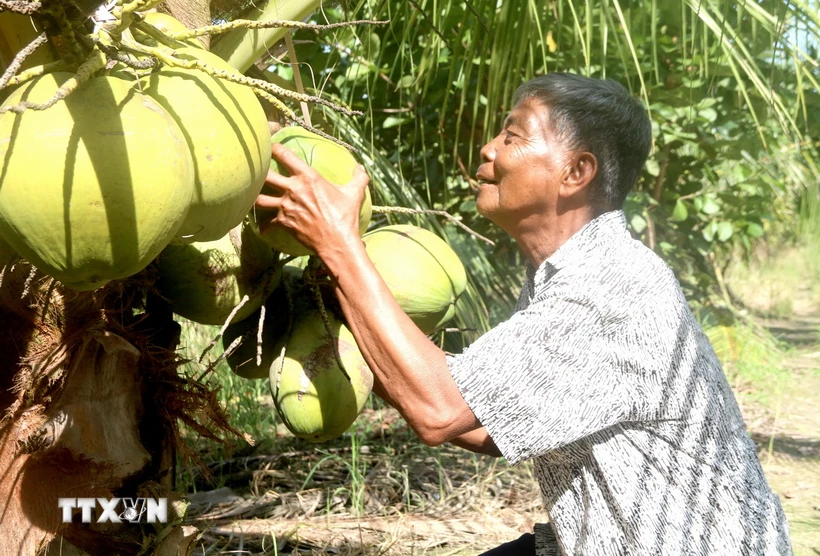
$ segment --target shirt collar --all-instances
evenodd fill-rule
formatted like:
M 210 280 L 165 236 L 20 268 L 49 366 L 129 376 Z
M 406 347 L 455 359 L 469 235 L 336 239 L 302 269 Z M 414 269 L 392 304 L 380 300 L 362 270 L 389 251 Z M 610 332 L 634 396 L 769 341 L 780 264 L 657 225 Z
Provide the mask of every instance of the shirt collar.
M 622 210 L 614 210 L 599 215 L 574 234 L 536 269 L 531 264 L 527 262 L 527 278 L 536 284 L 546 282 L 560 270 L 569 266 L 573 266 L 586 259 L 592 251 L 600 247 L 601 243 L 609 241 L 620 232 L 627 232 L 627 225 L 625 215 Z

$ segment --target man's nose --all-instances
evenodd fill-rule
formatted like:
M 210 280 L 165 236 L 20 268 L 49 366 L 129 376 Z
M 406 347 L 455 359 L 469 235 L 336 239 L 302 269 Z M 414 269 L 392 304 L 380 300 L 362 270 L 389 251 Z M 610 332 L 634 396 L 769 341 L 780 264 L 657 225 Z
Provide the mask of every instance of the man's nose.
M 486 162 L 490 162 L 494 160 L 496 152 L 494 145 L 495 138 L 482 147 L 480 151 L 480 156 L 482 161 Z

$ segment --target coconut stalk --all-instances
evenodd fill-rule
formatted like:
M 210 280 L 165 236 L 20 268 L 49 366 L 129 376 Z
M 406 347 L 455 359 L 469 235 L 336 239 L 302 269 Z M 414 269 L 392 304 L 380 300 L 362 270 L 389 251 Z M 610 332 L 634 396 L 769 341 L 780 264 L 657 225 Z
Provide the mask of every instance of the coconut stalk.
M 211 50 L 241 72 L 245 72 L 270 48 L 283 38 L 290 30 L 285 28 L 251 29 L 239 28 L 226 34 L 215 42 Z M 322 0 L 270 0 L 252 7 L 242 15 L 242 19 L 257 21 L 282 20 L 302 21 L 320 6 Z

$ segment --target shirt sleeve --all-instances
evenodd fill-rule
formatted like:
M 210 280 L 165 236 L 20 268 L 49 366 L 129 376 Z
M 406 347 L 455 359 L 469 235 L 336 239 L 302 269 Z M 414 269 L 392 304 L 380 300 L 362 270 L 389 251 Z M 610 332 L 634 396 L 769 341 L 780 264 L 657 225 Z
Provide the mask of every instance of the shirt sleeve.
M 519 312 L 478 339 L 464 353 L 447 358 L 450 371 L 465 400 L 507 460 L 515 464 L 571 443 L 627 419 L 631 406 L 625 381 L 612 364 L 602 314 L 590 300 L 578 297 L 549 297 Z

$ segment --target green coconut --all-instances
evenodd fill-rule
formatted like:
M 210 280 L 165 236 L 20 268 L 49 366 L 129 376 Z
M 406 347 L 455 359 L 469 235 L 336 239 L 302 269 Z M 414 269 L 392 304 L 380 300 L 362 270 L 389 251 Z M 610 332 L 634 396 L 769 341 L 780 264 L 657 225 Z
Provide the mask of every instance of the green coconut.
M 160 294 L 170 302 L 172 310 L 177 314 L 198 323 L 217 325 L 223 325 L 245 294 L 250 298 L 236 313 L 231 322 L 241 321 L 261 307 L 270 292 L 278 285 L 281 274 L 273 251 L 246 225 L 240 224 L 219 240 L 207 242 L 197 242 L 186 245 L 169 245 L 162 253 L 158 261 L 159 278 L 156 284 Z
M 297 316 L 283 357 L 278 354 L 270 368 L 270 377 L 273 396 L 278 413 L 288 428 L 295 436 L 314 442 L 326 441 L 343 434 L 355 420 L 363 408 L 373 386 L 373 377 L 349 329 L 328 310 L 327 314 L 332 335 L 328 334 L 319 311 L 314 309 Z M 347 377 L 338 364 L 334 352 L 334 343 L 338 349 Z
M 155 28 L 164 34 L 169 36 L 177 33 L 184 32 L 189 30 L 187 26 L 169 14 L 153 11 L 142 13 L 145 23 Z M 203 49 L 204 45 L 201 41 L 196 38 L 190 38 L 179 41 L 188 46 Z M 156 41 L 152 39 L 150 46 L 157 46 Z M 144 41 L 147 45 L 149 41 Z
M 281 143 L 298 156 L 332 184 L 342 187 L 352 179 L 357 163 L 349 151 L 340 145 L 298 126 L 292 126 L 281 129 L 271 139 L 271 143 Z M 304 246 L 283 228 L 270 228 L 261 236 L 277 251 L 292 255 L 314 255 L 313 251 Z M 359 234 L 365 233 L 370 223 L 372 212 L 372 205 L 369 190 L 366 190 L 359 214 Z M 275 160 L 271 160 L 271 168 L 281 174 L 289 176 L 289 171 Z
M 16 252 L 42 270 L 75 290 L 93 290 L 114 279 L 129 277 L 146 267 L 178 232 L 191 202 L 194 182 L 194 166 L 185 137 L 174 119 L 156 102 L 118 78 L 100 77 L 91 79 L 48 110 L 27 110 L 20 114 L 7 112 L 0 115 L 0 233 Z M 72 73 L 52 73 L 34 80 L 14 91 L 2 106 L 47 101 Z
M 195 174 L 194 198 L 187 216 L 175 240 L 176 244 L 218 240 L 241 222 L 251 209 L 263 185 L 270 163 L 270 130 L 264 111 L 252 90 L 248 87 L 212 77 L 202 71 L 165 67 L 142 81 L 145 92 L 159 102 L 180 125 L 193 155 Z M 234 69 L 218 56 L 197 48 L 183 48 L 175 51 L 175 56 L 183 60 L 200 60 L 218 70 L 235 73 Z
M 405 312 L 421 330 L 428 334 L 439 328 L 454 316 L 456 299 L 465 291 L 467 278 L 464 268 L 459 258 L 446 242 L 428 230 L 410 225 L 393 225 L 380 228 L 366 234 L 363 239 L 368 254 L 396 300 Z
M 274 358 L 278 356 L 285 341 L 290 315 L 289 307 L 292 303 L 294 317 L 308 308 L 309 301 L 303 289 L 305 284 L 301 279 L 303 270 L 285 265 L 282 270 L 282 277 L 278 286 L 268 297 L 264 304 L 265 310 L 262 333 L 262 346 L 261 359 L 257 361 L 258 341 L 258 330 L 261 313 L 261 308 L 243 320 L 229 325 L 222 336 L 223 349 L 227 350 L 236 339 L 241 337 L 240 343 L 225 359 L 233 372 L 239 376 L 250 379 L 267 378 Z M 289 305 L 287 290 L 292 299 Z

